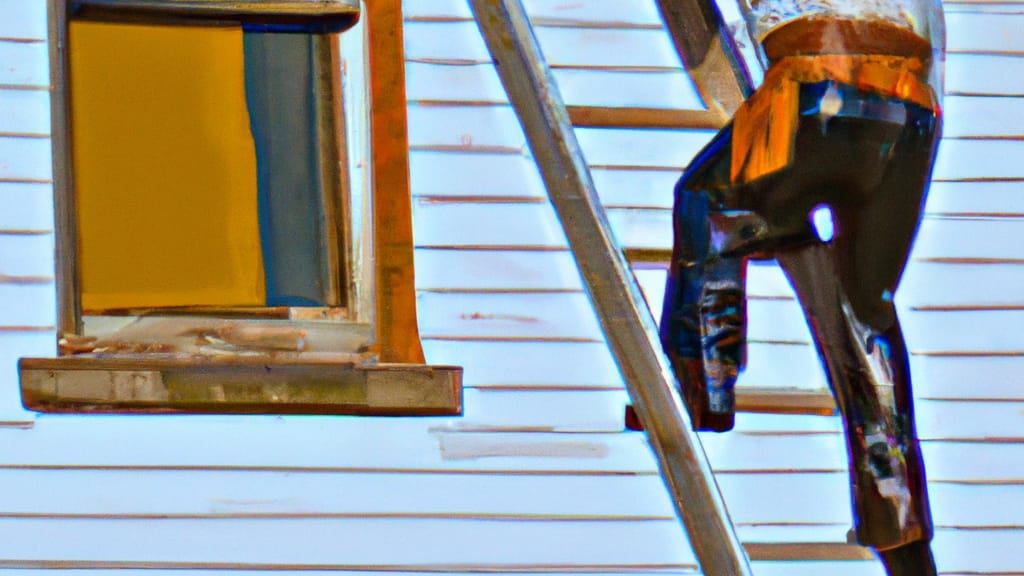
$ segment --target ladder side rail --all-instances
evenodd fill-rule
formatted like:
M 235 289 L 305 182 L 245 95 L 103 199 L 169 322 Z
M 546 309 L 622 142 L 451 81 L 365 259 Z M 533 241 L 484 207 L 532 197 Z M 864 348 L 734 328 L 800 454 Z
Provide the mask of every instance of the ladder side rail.
M 751 576 L 749 563 L 733 527 L 705 455 L 677 393 L 677 385 L 661 347 L 655 324 L 642 298 L 625 257 L 615 241 L 566 110 L 520 0 L 470 0 L 473 9 L 504 86 L 522 124 L 552 202 L 558 214 L 582 276 L 628 390 L 652 446 L 673 501 L 684 524 L 692 546 L 704 572 L 711 576 Z
M 753 80 L 714 0 L 657 0 L 658 7 L 681 60 L 687 69 L 708 109 L 720 115 L 723 121 L 728 120 L 744 100 L 754 92 Z

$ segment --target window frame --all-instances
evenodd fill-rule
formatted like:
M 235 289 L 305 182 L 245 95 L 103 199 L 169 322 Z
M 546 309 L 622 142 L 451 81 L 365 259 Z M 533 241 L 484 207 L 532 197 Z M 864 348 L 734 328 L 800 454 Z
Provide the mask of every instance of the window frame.
M 212 0 L 48 0 L 52 94 L 51 99 L 58 338 L 64 343 L 83 334 L 77 250 L 77 218 L 71 145 L 68 27 L 72 16 L 89 20 L 166 24 L 192 23 L 237 24 L 258 29 L 279 26 L 316 34 L 343 31 L 365 17 L 369 60 L 367 77 L 369 94 L 354 94 L 373 103 L 363 120 L 369 124 L 366 183 L 359 198 L 349 197 L 349 205 L 360 200 L 367 213 L 360 222 L 347 222 L 353 230 L 338 247 L 348 252 L 342 275 L 349 285 L 345 291 L 351 319 L 342 335 L 345 349 L 329 358 L 285 356 L 272 352 L 221 358 L 174 358 L 148 353 L 67 355 L 67 346 L 56 359 L 23 358 L 19 363 L 23 402 L 31 410 L 65 412 L 94 411 L 107 412 L 292 413 L 452 415 L 461 413 L 461 367 L 425 365 L 416 322 L 406 123 L 401 1 L 373 2 L 361 9 L 359 0 L 267 2 Z M 341 81 L 337 39 L 331 41 L 330 73 Z M 345 115 L 338 102 L 328 123 L 341 122 L 338 134 L 344 134 Z M 317 150 L 319 155 L 345 153 L 343 141 Z M 180 381 L 183 374 L 190 391 L 172 390 L 167 382 Z M 337 177 L 347 180 L 346 166 Z M 245 325 L 249 320 L 227 321 Z
M 256 2 L 236 2 L 175 0 L 49 0 L 50 54 L 52 91 L 51 98 L 52 136 L 58 312 L 58 333 L 62 335 L 82 335 L 84 330 L 78 255 L 78 219 L 72 154 L 70 109 L 72 96 L 69 76 L 68 35 L 71 20 L 168 25 L 238 24 L 250 26 L 268 26 L 282 24 L 311 32 L 342 31 L 354 25 L 359 16 L 359 0 L 334 0 L 329 3 L 306 3 L 302 2 L 263 4 Z M 346 254 L 333 260 L 341 263 L 340 282 L 348 284 L 340 291 L 348 297 L 343 304 L 349 319 L 359 321 L 373 317 L 352 298 L 353 271 L 359 266 Z M 344 137 L 337 145 L 327 137 L 328 145 L 318 147 L 319 166 L 332 166 L 328 156 L 344 155 Z M 318 131 L 344 133 L 344 113 L 318 119 Z M 348 199 L 347 172 L 343 169 L 332 175 L 338 190 L 330 190 L 330 194 L 341 196 L 343 202 Z M 350 252 L 347 239 L 338 237 L 332 243 L 336 250 Z M 318 70 L 338 63 L 317 61 Z M 340 224 L 345 225 L 346 207 L 341 207 Z M 338 57 L 338 46 L 334 42 L 331 51 L 332 59 Z M 330 126 L 340 118 L 340 126 Z

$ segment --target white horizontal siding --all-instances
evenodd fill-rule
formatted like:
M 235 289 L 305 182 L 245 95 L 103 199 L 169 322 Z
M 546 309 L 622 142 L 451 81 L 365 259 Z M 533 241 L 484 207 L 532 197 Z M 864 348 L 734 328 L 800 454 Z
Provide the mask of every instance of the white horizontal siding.
M 418 150 L 411 153 L 413 182 L 419 197 L 436 200 L 457 200 L 460 196 L 469 201 L 501 197 L 509 200 L 536 201 L 544 198 L 542 183 L 529 157 L 519 153 L 465 150 Z M 956 216 L 1009 216 L 1024 213 L 1024 194 L 1019 193 L 1021 183 L 1014 181 L 952 181 L 933 181 L 928 194 L 925 218 Z M 673 201 L 673 188 L 683 169 L 597 167 L 590 170 L 596 189 L 607 209 L 640 208 L 669 210 Z M 460 177 L 454 180 L 443 177 L 454 169 L 460 169 Z
M 483 531 L 479 520 L 443 519 L 342 519 L 324 518 L 263 520 L 259 519 L 102 520 L 82 519 L 19 519 L 0 519 L 0 555 L 9 561 L 94 562 L 110 561 L 177 564 L 200 563 L 247 567 L 265 566 L 326 567 L 397 567 L 470 565 L 517 567 L 574 565 L 607 566 L 624 565 L 690 567 L 695 561 L 687 546 L 679 546 L 683 533 L 675 522 L 599 522 L 555 521 L 543 523 L 545 538 L 536 538 L 537 522 L 527 521 L 490 522 Z
M 106 469 L 24 469 L 5 471 L 0 514 L 7 516 L 82 516 L 131 517 L 156 516 L 285 517 L 378 515 L 434 517 L 452 516 L 505 518 L 533 516 L 542 519 L 583 519 L 601 517 L 625 519 L 643 517 L 670 519 L 675 513 L 656 475 L 631 476 L 511 475 L 326 472 L 204 470 L 195 471 L 169 470 L 130 471 Z M 633 500 L 622 498 L 622 494 L 633 494 Z M 153 492 L 163 495 L 158 499 L 151 497 Z
M 332 568 L 340 570 L 470 568 L 497 570 L 559 570 L 559 566 L 578 566 L 577 570 L 629 571 L 692 567 L 695 562 L 684 543 L 685 536 L 676 520 L 613 521 L 529 520 L 490 521 L 484 531 L 478 519 L 337 518 L 323 517 L 258 519 L 241 518 L 123 519 L 0 519 L 1 548 L 7 566 L 98 564 L 150 565 L 156 567 L 221 566 L 239 568 Z M 977 570 L 973 573 L 1014 571 L 1024 557 L 1016 543 L 1019 530 L 937 530 L 935 543 L 937 560 L 951 572 Z M 812 542 L 843 535 L 846 530 L 821 527 L 740 527 L 738 533 L 755 541 L 770 542 L 782 534 L 804 534 L 802 541 Z M 538 530 L 546 537 L 536 538 Z
M 48 57 L 47 44 L 42 42 L 29 42 L 0 40 L 0 86 L 6 87 L 45 89 L 49 85 L 48 72 Z
M 1024 58 L 1014 55 L 955 54 L 947 54 L 946 60 L 945 87 L 947 94 L 958 95 L 971 95 L 1024 96 Z
M 991 97 L 949 96 L 944 101 L 943 132 L 944 138 L 1016 138 L 1024 135 L 1024 124 L 1006 120 L 1024 117 L 1024 98 L 1008 97 Z
M 615 0 L 588 0 L 584 2 L 551 2 L 547 0 L 525 0 L 523 3 L 533 20 L 556 20 L 583 24 L 588 23 L 606 23 L 613 22 L 625 25 L 661 25 L 660 17 L 655 4 L 651 2 L 636 2 L 628 3 Z M 406 19 L 436 19 L 440 18 L 463 19 L 472 19 L 473 15 L 466 0 L 406 0 L 403 4 Z
M 473 474 L 357 473 L 206 470 L 202 471 L 166 470 L 54 469 L 5 470 L 4 492 L 0 499 L 2 516 L 114 517 L 134 518 L 158 516 L 180 517 L 213 516 L 228 518 L 335 516 L 468 517 L 560 519 L 638 519 L 671 520 L 675 514 L 657 476 L 576 476 L 532 475 L 495 477 Z M 719 474 L 721 488 L 737 503 L 734 519 L 739 525 L 790 522 L 827 525 L 850 523 L 849 508 L 843 500 L 829 497 L 847 490 L 845 473 L 810 472 L 803 474 Z M 1013 486 L 976 486 L 936 483 L 936 523 L 941 527 L 992 527 L 976 510 L 954 506 L 958 499 L 967 498 L 988 506 L 1002 500 L 1000 525 L 1014 525 L 1013 505 L 1023 497 Z M 761 502 L 764 490 L 778 496 L 769 502 Z M 142 486 L 164 496 L 154 500 Z
M 479 473 L 653 474 L 658 469 L 641 433 L 616 433 L 622 425 L 612 425 L 612 415 L 624 400 L 620 394 L 607 394 L 606 406 L 594 411 L 589 427 L 608 426 L 609 430 L 557 432 L 527 415 L 508 416 L 526 425 L 488 430 L 465 425 L 461 419 L 408 419 L 253 417 L 167 417 L 158 419 L 78 416 L 41 416 L 33 429 L 1 430 L 5 444 L 0 451 L 1 467 L 104 467 L 245 469 Z M 826 417 L 804 417 L 819 425 L 797 434 L 757 429 L 779 427 L 755 415 L 741 414 L 735 433 L 701 435 L 714 469 L 732 472 L 767 471 L 845 471 L 842 437 Z M 978 434 L 973 438 L 923 440 L 932 482 L 976 482 L 1019 483 L 1024 480 L 1024 442 L 984 443 Z M 937 424 L 926 424 L 941 437 L 943 420 L 964 415 L 956 411 L 943 413 L 956 403 L 922 401 L 926 413 L 936 413 Z M 497 410 L 473 399 L 465 421 L 474 422 L 474 410 Z M 544 400 L 524 394 L 524 407 L 535 407 Z M 515 392 L 503 392 L 507 406 L 514 406 Z M 582 394 L 581 405 L 594 407 Z M 1013 413 L 1009 405 L 995 413 Z M 991 427 L 1013 426 L 992 422 Z
M 448 474 L 321 472 L 74 469 L 53 468 L 5 470 L 0 505 L 0 517 L 122 518 L 126 519 L 215 517 L 220 519 L 337 517 L 456 518 L 506 521 L 516 518 L 543 521 L 571 520 L 674 521 L 674 510 L 656 475 L 622 476 L 523 475 L 494 477 L 475 474 Z M 850 526 L 850 510 L 844 499 L 833 497 L 847 490 L 846 473 L 811 472 L 800 474 L 719 474 L 719 485 L 734 505 L 733 521 L 742 526 L 789 523 L 839 527 Z M 980 528 L 1016 525 L 1013 509 L 1023 503 L 1021 491 L 1011 486 L 977 486 L 937 483 L 932 494 L 939 528 Z M 955 504 L 966 498 L 981 506 L 999 508 L 1000 516 L 993 518 Z M 768 502 L 762 500 L 765 491 L 777 495 Z M 163 495 L 155 500 L 151 493 Z
M 49 181 L 51 174 L 51 145 L 48 138 L 30 138 L 7 136 L 0 136 L 0 182 L 7 180 Z
M 517 386 L 543 388 L 553 387 L 562 388 L 596 387 L 603 388 L 618 388 L 622 386 L 621 378 L 605 343 L 585 342 L 549 342 L 443 341 L 427 339 L 423 342 L 425 353 L 430 361 L 442 364 L 463 366 L 465 382 L 469 386 L 488 387 Z
M 599 166 L 655 167 L 672 168 L 681 171 L 690 161 L 707 143 L 716 132 L 711 130 L 654 130 L 576 128 L 577 138 L 589 164 Z
M 1010 216 L 1024 213 L 1024 197 L 1021 193 L 1020 183 L 1011 181 L 1007 182 L 933 182 L 929 192 L 926 208 L 927 215 L 1003 215 Z
M 416 251 L 417 287 L 422 291 L 528 291 L 555 291 L 582 290 L 582 284 L 575 270 L 571 253 L 564 251 L 545 252 L 505 250 L 486 250 L 470 251 L 421 249 Z
M 543 570 L 693 574 L 693 561 L 642 434 L 622 432 L 623 384 L 599 331 L 517 121 L 472 22 L 429 22 L 470 18 L 465 0 L 408 0 L 410 131 L 421 321 L 429 361 L 466 366 L 466 415 L 462 418 L 396 419 L 264 417 L 40 417 L 34 428 L 0 428 L 0 564 L 45 569 L 64 559 L 73 567 L 225 568 L 229 574 L 324 567 L 440 572 Z M 1022 416 L 1024 358 L 1000 356 L 918 356 L 912 358 L 920 430 L 930 478 L 940 567 L 945 574 L 1019 571 L 1024 450 Z M 833 417 L 739 414 L 735 433 L 701 436 L 742 537 L 749 541 L 843 541 L 850 523 L 839 421 Z M 1020 57 L 1002 54 L 1017 20 L 960 13 L 952 18 L 947 83 L 953 95 L 946 99 L 947 135 L 927 211 L 934 215 L 1020 212 L 1018 141 L 1022 131 L 1017 96 L 1024 96 Z M 596 0 L 568 3 L 527 1 L 568 104 L 698 109 L 703 107 L 662 32 L 654 4 Z M 46 54 L 45 35 L 44 0 L 0 0 L 0 40 L 0 72 L 0 230 L 51 230 L 48 127 Z M 1020 349 L 1019 312 L 936 312 L 917 307 L 1020 304 L 1024 266 L 917 262 L 908 271 L 899 297 L 911 347 L 922 353 Z M 616 232 L 627 245 L 667 247 L 671 185 L 711 132 L 579 130 L 602 200 L 611 206 Z M 768 341 L 808 341 L 794 301 L 752 300 L 749 366 L 740 386 L 823 388 L 824 380 L 811 346 Z M 0 322 L 30 322 L 32 332 L 0 332 L 0 415 L 17 412 L 14 359 L 54 353 L 52 283 L 3 287 L 0 296 Z M 918 258 L 1014 258 L 1019 221 L 927 219 L 915 253 Z M 52 277 L 52 234 L 0 234 L 0 275 Z M 757 576 L 882 575 L 875 562 L 756 563 Z M 777 265 L 751 266 L 752 296 L 792 297 Z M 649 269 L 639 274 L 651 295 L 657 293 L 664 272 Z M 4 302 L 28 302 L 26 295 L 40 303 L 17 311 Z M 606 66 L 644 67 L 644 71 L 608 70 Z M 584 22 L 587 30 L 559 27 Z
M 670 208 L 673 200 L 673 189 L 682 171 L 631 169 L 627 170 L 610 168 L 591 168 L 591 175 L 597 192 L 602 202 L 607 208 L 624 207 L 651 208 Z
M 45 40 L 47 36 L 46 7 L 46 0 L 0 0 L 0 12 L 3 16 L 0 20 L 0 38 L 9 39 L 34 40 Z
M 0 182 L 0 205 L 4 206 L 0 214 L 0 230 L 22 230 L 43 231 L 52 230 L 53 224 L 53 200 L 52 189 L 49 184 L 13 182 Z M 0 264 L 7 261 L 5 257 L 0 257 Z M 38 256 L 31 257 L 38 260 Z
M 683 72 L 670 40 L 660 27 L 660 19 L 652 2 L 638 10 L 632 5 L 609 2 L 566 4 L 537 3 L 528 7 L 537 24 L 536 32 L 567 104 L 586 106 L 631 106 L 663 108 L 704 109 L 703 104 L 694 87 Z M 409 8 L 406 32 L 408 87 L 409 101 L 431 100 L 505 102 L 506 98 L 476 24 L 471 22 L 466 3 L 440 3 L 436 6 L 421 4 Z M 602 23 L 613 27 L 565 28 L 566 23 Z M 444 37 L 446 42 L 436 42 L 431 39 Z
M 915 382 L 915 394 L 919 397 L 970 400 L 1008 399 L 1018 402 L 1024 401 L 1024 356 L 990 356 L 966 357 L 953 355 L 946 357 L 912 357 L 911 363 Z
M 266 576 L 269 568 L 259 566 L 248 569 L 244 566 L 216 564 L 184 566 L 176 563 L 155 564 L 151 563 L 98 562 L 100 563 L 78 564 L 74 568 L 89 569 L 90 573 L 114 576 L 180 576 L 185 569 L 190 576 Z M 429 565 L 417 567 L 412 566 L 401 569 L 388 566 L 384 571 L 390 576 L 421 576 L 425 574 L 436 576 L 452 576 L 479 573 L 482 568 L 477 566 L 442 566 Z M 339 574 L 338 568 L 319 568 L 307 566 L 274 566 L 271 573 L 282 576 L 322 576 Z M 630 566 L 630 574 L 658 576 L 674 575 L 690 576 L 700 573 L 696 570 L 688 567 L 671 568 L 653 567 L 646 570 L 637 570 Z M 379 576 L 383 570 L 374 566 L 362 567 L 346 567 L 343 573 L 347 576 Z M 55 569 L 47 563 L 32 564 L 33 574 L 44 576 L 55 574 L 66 574 L 69 569 Z M 538 566 L 523 566 L 518 568 L 500 572 L 512 576 L 526 576 L 538 573 Z M 601 567 L 592 566 L 582 571 L 562 572 L 578 576 L 594 576 L 605 575 L 609 572 Z M 846 576 L 850 564 L 867 564 L 863 562 L 840 562 L 825 564 L 836 569 L 839 576 Z M 25 570 L 21 568 L 0 569 L 0 575 L 23 575 Z M 772 562 L 764 564 L 772 569 L 794 564 Z M 858 576 L 877 575 L 874 571 L 857 574 Z M 870 571 L 871 565 L 864 568 Z
M 54 273 L 52 260 L 54 251 L 54 238 L 52 233 L 8 234 L 0 233 L 0 275 L 19 276 L 52 277 Z M 30 223 L 29 221 L 20 222 L 11 222 L 12 227 Z M 52 214 L 49 222 L 39 222 L 52 228 Z M 37 211 L 44 212 L 46 207 L 42 207 Z M 43 214 L 39 219 L 50 214 Z M 1 195 L 4 188 L 0 188 Z M 20 211 L 15 208 L 14 212 Z
M 52 357 L 56 352 L 56 335 L 54 330 L 37 330 L 27 331 L 20 329 L 13 331 L 0 327 L 0 422 L 24 423 L 32 421 L 32 415 L 22 409 L 17 368 L 18 359 L 24 357 Z M 0 303 L 0 309 L 7 307 Z
M 935 352 L 972 353 L 1020 350 L 1014 314 L 966 312 L 951 316 L 916 309 L 939 306 L 1012 306 L 1020 304 L 1020 285 L 1015 264 L 985 266 L 931 262 L 936 258 L 1016 258 L 1017 249 L 1004 239 L 1019 236 L 1015 219 L 949 219 L 949 215 L 1005 214 L 1022 198 L 1016 193 L 1018 143 L 996 140 L 1019 135 L 1015 99 L 953 96 L 946 101 L 946 134 L 923 229 L 900 296 L 908 339 L 919 354 L 912 358 L 919 405 L 919 424 L 927 455 L 937 521 L 940 526 L 1017 526 L 1010 517 L 983 510 L 1004 498 L 1019 498 L 1022 470 L 1016 465 L 988 467 L 1014 451 L 1021 437 L 1019 359 L 995 356 L 945 357 L 930 355 Z M 678 174 L 711 133 L 689 136 L 674 131 L 577 130 L 605 204 L 621 208 L 610 213 L 618 237 L 627 247 L 669 247 L 671 188 Z M 425 222 L 421 245 L 436 247 L 438 253 L 470 248 L 493 256 L 497 251 L 478 248 L 534 247 L 559 250 L 566 246 L 547 204 L 488 206 L 471 202 L 460 204 L 418 203 L 418 222 Z M 704 436 L 723 486 L 761 466 L 810 470 L 815 466 L 843 468 L 841 438 L 835 432 L 815 437 Z M 823 385 L 819 367 L 809 346 L 765 346 L 754 342 L 741 385 L 788 385 L 795 380 Z M 970 44 L 977 33 L 952 37 L 949 80 L 953 93 L 1006 96 L 1020 92 L 1014 78 L 994 78 L 990 71 L 1004 57 L 961 53 L 998 50 Z M 751 303 L 751 335 L 786 339 L 807 338 L 794 302 L 755 303 Z M 474 346 L 494 351 L 495 366 L 484 365 L 472 371 L 483 386 L 543 386 L 534 373 L 526 382 L 492 376 L 512 368 L 513 361 L 500 361 L 501 344 L 477 341 Z M 760 265 L 752 269 L 752 294 L 791 295 L 776 266 Z M 739 511 L 766 507 L 757 496 L 782 490 L 747 491 L 725 488 L 728 501 Z M 944 572 L 968 571 L 973 561 L 946 553 L 939 561 Z M 821 503 L 845 483 L 842 474 L 831 474 L 828 487 L 805 495 Z M 833 528 L 805 533 L 810 538 L 843 539 L 848 525 L 838 519 Z M 779 537 L 778 528 L 746 527 L 741 520 L 741 536 L 757 539 Z M 461 343 L 429 342 L 427 348 L 449 360 L 456 358 Z M 461 310 L 487 318 L 489 309 L 475 296 L 468 296 Z M 437 144 L 455 141 L 459 123 L 451 131 L 435 120 Z M 525 315 L 544 316 L 545 298 L 540 297 L 519 309 Z M 656 292 L 663 273 L 651 269 L 640 274 L 650 292 Z M 521 132 L 514 126 L 507 140 L 487 143 L 521 150 Z M 979 535 L 979 546 L 1020 535 L 1011 531 Z M 967 550 L 942 532 L 935 548 Z M 531 289 L 575 289 L 575 284 L 534 282 Z M 958 76 L 983 66 L 991 76 L 977 81 Z M 1018 561 L 1003 558 L 978 570 L 1000 570 Z M 630 97 L 613 93 L 605 105 L 631 105 Z M 1000 402 L 927 401 L 929 397 L 955 399 L 989 398 Z M 959 482 L 1010 482 L 1008 486 L 975 486 Z M 979 502 L 977 517 L 966 512 L 965 501 Z M 511 322 L 495 332 L 524 333 Z M 445 232 L 443 222 L 473 227 Z M 464 155 L 466 171 L 475 172 L 471 156 Z M 983 443 L 992 437 L 1011 441 L 1005 445 Z M 772 478 L 807 478 L 782 472 Z M 803 509 L 794 504 L 789 509 L 796 519 Z M 551 332 L 551 336 L 570 337 L 570 331 Z M 979 489 L 979 500 L 971 500 L 970 489 Z M 553 277 L 542 263 L 539 276 Z M 985 110 L 989 115 L 976 122 L 971 120 Z M 1008 182 L 977 182 L 994 177 Z M 540 348 L 547 343 L 516 343 Z M 500 261 L 495 260 L 495 274 L 501 275 Z M 734 475 L 725 472 L 731 463 L 736 466 Z M 518 264 L 522 250 L 512 252 Z M 800 533 L 780 529 L 793 538 Z M 584 385 L 588 378 L 569 380 Z M 662 210 L 631 210 L 640 206 Z M 973 27 L 981 21 L 965 19 Z
M 48 134 L 50 127 L 50 114 L 48 93 L 44 91 L 34 90 L 0 89 L 0 133 L 7 134 Z
M 1017 53 L 1024 52 L 1024 42 L 1019 33 L 1024 23 L 1024 14 L 993 14 L 956 12 L 946 15 L 947 37 L 947 52 L 992 53 Z
M 4 306 L 0 313 L 0 326 L 27 327 L 36 329 L 43 328 L 53 329 L 56 324 L 56 298 L 55 287 L 52 282 L 40 284 L 31 283 L 21 284 L 0 284 L 0 301 L 12 303 L 17 302 L 17 306 Z
M 421 294 L 418 299 L 419 320 L 421 336 L 425 338 L 453 337 L 463 339 L 553 339 L 603 341 L 603 333 L 593 314 L 589 298 L 583 293 L 483 294 Z
M 682 66 L 669 37 L 661 29 L 589 29 L 537 26 L 534 31 L 550 67 L 585 67 L 640 68 L 677 69 Z M 491 62 L 491 56 L 474 21 L 457 21 L 453 22 L 406 22 L 406 59 L 413 61 L 442 62 L 447 61 Z M 446 42 L 437 42 L 433 39 L 445 37 Z
M 57 339 L 53 331 L 56 320 L 55 307 L 53 221 L 50 163 L 48 71 L 46 0 L 0 0 L 0 422 L 23 422 L 31 417 L 21 408 L 16 367 L 17 359 L 23 356 L 53 356 Z
M 621 70 L 559 68 L 552 71 L 568 106 L 626 106 L 679 109 L 703 109 L 702 104 L 691 81 L 681 69 Z M 414 61 L 407 64 L 407 97 L 411 102 L 436 101 L 506 103 L 507 99 L 492 63 L 439 63 Z
M 415 231 L 415 241 L 419 247 L 482 247 L 527 246 L 549 249 L 564 249 L 567 244 L 553 208 L 547 203 L 520 203 L 500 205 L 500 210 L 492 203 L 438 203 L 419 199 L 412 203 L 419 227 Z M 1006 240 L 1024 235 L 1024 218 L 991 218 L 985 219 L 926 218 L 922 222 L 912 255 L 917 259 L 960 258 L 1016 259 L 1021 255 L 1016 244 Z M 655 249 L 670 249 L 672 240 L 671 215 L 668 210 L 633 209 L 629 210 L 611 209 L 608 213 L 612 228 L 619 243 L 626 248 Z
M 552 248 L 563 248 L 568 245 L 551 204 L 505 204 L 496 206 L 488 203 L 435 203 L 413 199 L 413 210 L 416 226 L 414 230 L 414 240 L 417 246 L 424 247 L 524 246 Z
M 493 64 L 442 65 L 417 62 L 410 62 L 406 64 L 407 99 L 412 102 L 425 101 L 462 101 L 507 103 L 508 101 Z
M 423 248 L 416 251 L 417 262 L 424 262 L 417 269 L 417 286 L 420 290 L 445 292 L 466 291 L 492 292 L 502 290 L 507 292 L 530 291 L 579 291 L 583 289 L 578 275 L 572 268 L 572 254 L 566 250 L 540 251 L 520 250 L 499 246 L 495 249 L 464 250 L 434 249 Z M 747 269 L 748 295 L 763 298 L 794 298 L 793 291 L 781 269 L 774 261 L 751 261 Z M 645 290 L 655 290 L 664 284 L 665 271 L 663 265 L 652 268 L 639 268 L 634 271 Z M 957 265 L 922 263 L 916 267 L 927 270 L 959 270 Z
M 471 150 L 443 152 L 418 150 L 410 153 L 410 169 L 414 196 L 418 198 L 443 197 L 496 197 L 539 200 L 546 198 L 542 182 L 530 158 L 523 154 L 475 152 Z M 459 178 L 451 178 L 451 174 L 459 174 Z
M 526 151 L 526 141 L 515 112 L 510 105 L 474 106 L 426 106 L 412 105 L 408 109 L 410 146 L 414 148 L 428 146 L 457 146 L 469 149 L 476 147 L 501 147 Z M 411 158 L 424 155 L 414 152 Z M 431 155 L 430 158 L 437 159 L 438 155 Z
M 616 70 L 559 69 L 555 69 L 553 73 L 566 104 L 572 106 L 620 107 L 637 107 L 697 110 L 705 108 L 692 82 L 684 71 L 669 68 L 640 71 Z

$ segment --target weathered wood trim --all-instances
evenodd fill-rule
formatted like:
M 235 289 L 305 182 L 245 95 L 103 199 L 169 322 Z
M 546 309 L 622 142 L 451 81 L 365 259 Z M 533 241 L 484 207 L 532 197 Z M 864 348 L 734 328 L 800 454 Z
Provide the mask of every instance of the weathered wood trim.
M 86 316 L 83 320 L 84 335 L 80 336 L 61 335 L 59 346 L 61 354 L 97 353 L 111 355 L 147 353 L 162 354 L 194 355 L 200 359 L 211 356 L 262 354 L 264 363 L 287 363 L 296 358 L 307 361 L 314 356 L 366 360 L 372 357 L 367 351 L 372 329 L 368 324 L 348 321 L 325 321 L 317 319 L 228 317 L 143 315 L 138 317 Z
M 294 297 L 328 306 L 347 306 L 345 290 L 348 286 L 344 253 L 338 245 L 344 237 L 344 219 L 349 211 L 343 203 L 346 198 L 347 176 L 341 103 L 341 67 L 337 55 L 337 35 L 319 34 L 270 34 L 262 32 L 247 32 L 243 35 L 245 91 L 252 135 L 256 146 L 259 217 L 267 301 L 271 305 L 285 305 Z M 303 226 L 289 225 L 297 221 L 305 222 Z
M 401 0 L 380 0 L 368 3 L 366 16 L 369 50 L 369 78 L 371 97 L 370 125 L 372 162 L 374 256 L 375 260 L 377 345 L 381 362 L 423 363 L 423 354 L 418 332 L 414 280 L 414 267 L 405 74 L 404 40 Z
M 447 366 L 367 365 L 332 363 L 268 363 L 263 359 L 233 358 L 229 361 L 188 358 L 114 358 L 68 356 L 54 359 L 25 358 L 19 362 L 22 397 L 26 409 L 46 412 L 188 413 L 413 415 L 459 415 L 462 409 L 461 369 Z
M 51 143 L 53 163 L 53 192 L 55 243 L 55 272 L 57 303 L 57 333 L 80 334 L 82 328 L 81 319 L 80 290 L 77 259 L 77 213 L 74 194 L 74 175 L 71 150 L 71 142 L 69 76 L 70 69 L 67 52 L 68 32 L 67 0 L 48 0 L 49 52 L 51 87 Z
M 349 169 L 347 134 L 347 120 L 345 116 L 340 41 L 337 35 L 318 35 L 313 38 L 314 56 L 313 68 L 314 76 L 314 89 L 320 96 L 317 108 L 318 158 L 317 165 L 320 173 L 323 211 L 326 224 L 322 232 L 330 272 L 331 288 L 348 311 L 356 310 L 357 302 L 354 276 L 356 267 L 354 260 L 356 256 L 349 231 L 352 230 L 351 209 L 354 196 Z
M 69 18 L 172 24 L 194 24 L 209 20 L 234 24 L 274 23 L 316 31 L 348 27 L 357 21 L 360 13 L 358 0 L 291 0 L 260 2 L 242 2 L 221 0 L 48 0 L 50 45 L 51 103 L 55 252 L 59 334 L 83 334 L 77 250 L 77 213 L 75 203 L 73 158 L 71 152 L 70 72 L 67 50 Z M 343 296 L 349 291 L 348 247 L 344 246 L 349 197 L 346 166 L 340 87 L 337 81 L 340 65 L 336 35 L 317 34 L 313 39 L 316 54 L 312 62 L 315 88 L 327 101 L 317 109 L 318 160 L 327 227 L 323 234 L 328 254 L 331 293 Z M 287 317 L 310 319 L 310 314 L 284 309 L 222 308 L 218 309 L 183 311 L 187 314 L 213 313 L 226 316 Z M 334 318 L 348 315 L 346 308 L 331 308 L 324 315 L 319 307 L 314 313 Z M 160 314 L 175 315 L 175 310 L 160 310 Z
M 325 320 L 344 320 L 349 319 L 348 309 L 336 307 L 295 307 L 279 306 L 257 307 L 240 307 L 201 306 L 176 308 L 169 307 L 155 308 L 120 308 L 93 310 L 87 315 L 154 317 L 202 317 L 262 319 Z
M 360 10 L 358 0 L 284 0 L 252 1 L 224 0 L 74 0 L 74 18 L 110 21 L 122 21 L 152 23 L 185 22 L 190 24 L 213 23 L 228 23 L 270 28 L 283 27 L 321 32 L 335 32 L 347 29 L 358 21 Z

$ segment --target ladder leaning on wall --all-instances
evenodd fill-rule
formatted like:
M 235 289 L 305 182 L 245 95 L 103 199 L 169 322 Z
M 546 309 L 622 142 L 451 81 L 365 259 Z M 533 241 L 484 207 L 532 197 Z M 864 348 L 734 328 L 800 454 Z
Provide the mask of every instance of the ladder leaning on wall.
M 471 5 L 508 96 L 518 116 L 553 205 L 560 220 L 611 349 L 659 463 L 660 469 L 704 573 L 713 576 L 749 576 L 752 570 L 733 527 L 702 448 L 677 393 L 678 386 L 660 347 L 657 331 L 621 249 L 616 243 L 575 136 L 570 115 L 562 100 L 520 0 L 471 0 Z M 713 114 L 728 117 L 750 92 L 751 83 L 732 46 L 716 6 L 700 0 L 680 2 L 659 1 L 659 5 L 680 56 L 690 70 L 701 70 L 696 82 Z

